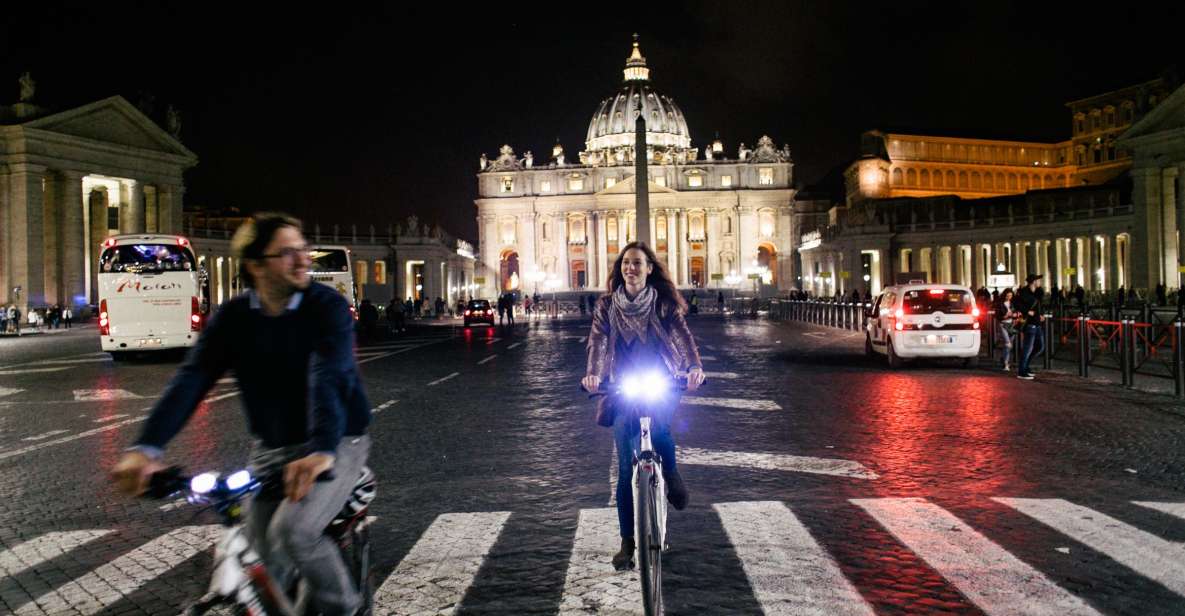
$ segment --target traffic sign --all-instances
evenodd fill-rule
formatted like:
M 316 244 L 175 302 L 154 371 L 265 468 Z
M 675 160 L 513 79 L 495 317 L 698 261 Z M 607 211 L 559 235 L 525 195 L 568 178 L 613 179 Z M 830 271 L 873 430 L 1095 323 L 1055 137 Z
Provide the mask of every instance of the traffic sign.
M 713 280 L 723 280 L 725 276 L 721 273 L 712 273 L 709 277 Z
M 479 285 L 483 285 L 486 281 L 485 277 L 475 277 L 474 279 L 474 283 Z

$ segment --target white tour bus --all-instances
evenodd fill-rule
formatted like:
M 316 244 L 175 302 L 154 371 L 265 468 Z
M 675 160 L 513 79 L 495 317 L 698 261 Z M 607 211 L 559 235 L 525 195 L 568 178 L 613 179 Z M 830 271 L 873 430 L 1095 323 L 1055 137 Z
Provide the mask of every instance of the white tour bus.
M 314 245 L 309 247 L 310 264 L 310 276 L 312 280 L 326 285 L 334 289 L 346 298 L 352 315 L 357 319 L 356 300 L 356 291 L 351 257 L 349 249 L 345 246 L 335 245 Z
M 102 244 L 97 273 L 99 297 L 99 327 L 102 349 L 118 359 L 129 352 L 185 348 L 194 345 L 204 322 L 197 260 L 187 239 L 178 235 L 134 234 L 110 236 Z

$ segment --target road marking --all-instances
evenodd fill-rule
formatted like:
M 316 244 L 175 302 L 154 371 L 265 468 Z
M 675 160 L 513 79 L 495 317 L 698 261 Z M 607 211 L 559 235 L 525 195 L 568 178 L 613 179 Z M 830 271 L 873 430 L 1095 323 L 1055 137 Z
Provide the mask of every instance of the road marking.
M 129 416 L 126 414 L 116 414 L 107 417 L 103 417 L 93 420 L 94 423 L 105 423 L 119 419 L 124 418 Z
M 237 379 L 234 377 L 224 377 L 215 382 L 219 385 L 237 384 Z
M 879 479 L 878 475 L 857 462 L 843 459 L 792 455 L 744 452 L 720 451 L 680 447 L 678 451 L 677 460 L 679 464 L 748 468 L 767 470 L 789 471 L 867 479 Z
M 821 339 L 828 337 L 828 333 L 824 332 L 810 332 L 802 335 L 809 337 Z
M 69 432 L 68 430 L 63 430 L 62 429 L 49 431 L 38 435 L 28 437 L 21 440 L 26 441 L 36 441 L 43 440 L 50 437 Z
M 614 616 L 643 614 L 639 595 L 639 579 L 636 570 L 619 572 L 614 570 L 610 559 L 620 548 L 620 536 L 616 508 L 580 509 L 576 532 L 566 574 L 563 592 L 559 609 L 559 616 L 571 616 L 591 614 L 610 614 Z
M 502 339 L 498 337 L 494 337 L 487 340 L 486 345 L 491 345 L 500 340 Z
M 1105 555 L 1140 574 L 1156 581 L 1180 595 L 1185 595 L 1185 544 L 1168 541 L 1091 509 L 1074 504 L 1062 499 L 997 498 L 993 499 L 1037 520 Z
M 427 386 L 434 386 L 444 382 L 457 376 L 459 376 L 459 372 L 455 372 L 436 380 L 428 383 Z
M 84 544 L 99 538 L 111 532 L 110 530 L 87 530 L 81 531 L 51 532 L 18 544 L 8 550 L 0 551 L 0 577 L 12 577 L 68 552 Z
M 701 397 L 697 396 L 682 396 L 681 403 L 700 406 L 708 406 L 746 410 L 771 411 L 781 410 L 781 406 L 775 402 L 770 400 L 753 400 L 729 398 Z
M 186 497 L 181 498 L 177 499 L 170 503 L 158 507 L 158 510 L 164 512 L 171 511 L 182 507 L 189 503 Z
M 33 368 L 9 370 L 0 371 L 0 376 L 9 376 L 26 374 L 55 372 L 69 369 L 69 366 L 58 366 L 60 367 L 37 368 Z
M 739 374 L 732 372 L 704 372 L 705 377 L 707 378 L 726 379 L 724 380 L 736 379 L 741 378 Z
M 44 365 L 67 364 L 105 363 L 114 362 L 110 356 L 100 358 L 69 359 L 47 360 L 33 362 L 29 365 Z
M 873 616 L 873 610 L 846 578 L 834 560 L 816 541 L 788 507 L 780 502 L 738 502 L 713 505 L 734 548 L 764 615 Z
M 397 403 L 399 400 L 393 399 L 387 401 L 371 410 L 372 414 L 375 414 Z
M 87 616 L 99 613 L 111 605 L 124 599 L 142 586 L 209 547 L 215 541 L 222 529 L 218 524 L 178 528 L 143 545 L 90 572 L 40 596 L 32 603 L 26 604 L 15 612 L 16 616 L 67 612 Z
M 16 394 L 25 390 L 17 388 L 12 388 L 0 387 L 0 397 L 2 397 Z
M 587 341 L 587 336 L 579 338 L 579 343 L 583 344 L 584 343 Z
M 74 401 L 110 401 L 115 400 L 138 399 L 142 397 L 124 389 L 78 389 L 80 390 L 73 390 Z
M 493 360 L 497 357 L 497 353 L 493 355 L 489 356 L 477 362 L 478 365 L 481 365 Z
M 450 614 L 454 612 L 471 584 L 509 517 L 510 512 L 486 512 L 482 513 L 450 513 L 439 515 L 374 594 L 375 613 L 395 615 L 430 614 Z
M 1185 503 L 1177 502 L 1147 502 L 1131 501 L 1136 505 L 1155 510 L 1180 518 L 1185 519 Z
M 397 350 L 384 353 L 380 355 L 369 357 L 356 361 L 358 365 L 399 354 L 441 342 L 447 340 L 443 338 L 441 339 L 413 346 L 401 348 Z
M 80 439 L 95 434 L 111 430 L 127 425 L 145 420 L 148 416 L 140 416 L 73 435 L 45 442 L 6 452 L 0 453 L 0 460 L 2 460 L 32 452 L 48 447 Z
M 895 537 L 949 581 L 987 615 L 1020 614 L 1057 616 L 1072 615 L 1094 615 L 1098 613 L 1079 598 L 1060 588 L 1040 573 L 976 531 L 951 513 L 920 498 L 882 498 L 878 499 L 851 499 L 852 503 L 864 509 Z
M 701 361 L 716 361 L 717 357 L 709 355 L 701 355 L 700 357 Z
M 521 342 L 517 342 L 507 346 L 507 350 L 510 350 L 515 348 L 524 343 Z

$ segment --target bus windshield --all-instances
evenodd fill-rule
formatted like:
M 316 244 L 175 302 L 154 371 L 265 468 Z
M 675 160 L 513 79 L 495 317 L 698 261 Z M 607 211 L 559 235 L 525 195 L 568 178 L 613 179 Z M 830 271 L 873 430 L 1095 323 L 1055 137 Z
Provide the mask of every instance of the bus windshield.
M 195 271 L 195 264 L 192 254 L 184 247 L 177 245 L 150 243 L 128 244 L 111 247 L 104 250 L 100 259 L 100 273 L 156 273 L 180 271 Z
M 310 268 L 311 272 L 333 273 L 334 272 L 349 272 L 348 261 L 346 251 L 339 249 L 329 249 L 311 248 L 309 254 L 312 264 Z

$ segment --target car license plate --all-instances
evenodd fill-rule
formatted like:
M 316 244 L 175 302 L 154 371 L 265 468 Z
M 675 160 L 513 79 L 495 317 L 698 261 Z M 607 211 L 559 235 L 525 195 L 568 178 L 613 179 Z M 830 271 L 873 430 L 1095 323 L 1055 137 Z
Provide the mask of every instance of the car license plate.
M 953 342 L 953 336 L 947 335 L 932 335 L 934 334 L 925 336 L 925 344 L 937 345 L 938 344 L 949 344 Z

